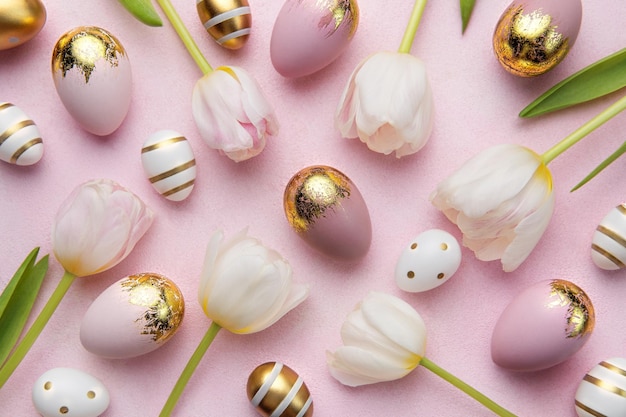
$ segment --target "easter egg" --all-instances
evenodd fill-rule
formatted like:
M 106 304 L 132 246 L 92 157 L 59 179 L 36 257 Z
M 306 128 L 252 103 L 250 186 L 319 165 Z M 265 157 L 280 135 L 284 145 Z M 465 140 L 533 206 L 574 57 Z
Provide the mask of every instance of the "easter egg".
M 94 300 L 83 317 L 80 328 L 80 341 L 86 350 L 101 357 L 114 358 L 131 358 L 151 352 L 161 346 L 176 333 L 182 321 L 184 313 L 184 299 L 178 287 L 170 280 L 162 275 L 151 273 L 143 273 L 126 277 L 111 285 Z
M 364 199 L 356 186 L 345 174 L 334 168 L 322 165 L 317 165 L 302 169 L 291 178 L 285 189 L 283 203 L 285 214 L 290 225 L 301 238 L 313 248 L 326 255 L 339 260 L 355 260 L 364 256 L 370 248 L 372 233 L 371 220 Z
M 141 159 L 144 172 L 155 189 L 166 198 L 173 201 L 181 201 L 188 197 L 193 189 L 196 176 L 196 164 L 192 148 L 186 138 L 176 131 L 170 130 L 162 130 L 153 134 L 144 142 L 141 152 Z
M 37 411 L 44 417 L 56 417 L 65 415 L 76 417 L 96 417 L 102 414 L 108 407 L 110 403 L 110 397 L 107 389 L 100 380 L 87 373 L 77 369 L 60 367 L 49 370 L 40 376 L 34 384 L 32 391 L 32 401 Z
M 209 34 L 217 43 L 226 48 L 235 50 L 241 48 L 248 40 L 251 30 L 251 11 L 247 0 L 197 0 L 196 6 L 198 15 L 202 23 Z
M 250 375 L 247 382 L 247 395 L 252 404 L 262 416 L 299 417 L 311 417 L 313 413 L 313 402 L 308 388 L 301 377 L 291 368 L 280 362 L 267 362 L 255 368 Z
M 621 417 L 626 416 L 626 359 L 622 358 L 612 358 L 601 362 L 592 368 L 583 378 L 575 394 L 575 408 L 579 417 L 595 417 L 599 416 L 610 417 Z
M 292 78 L 305 76 L 317 72 L 338 58 L 351 42 L 357 30 L 359 19 L 359 10 L 356 0 L 286 0 L 278 14 L 273 27 L 270 43 L 270 55 L 272 63 L 277 72 L 286 77 Z
M 43 4 L 40 0 L 2 0 L 0 3 L 0 50 L 6 50 L 21 45 L 35 37 L 42 29 L 46 21 L 47 15 L 46 10 Z
M 43 143 L 38 129 L 35 123 L 18 107 L 10 103 L 4 102 L 0 102 L 0 160 L 13 164 L 20 165 L 33 165 L 41 159 L 43 154 Z
M 431 229 L 420 234 L 405 248 L 397 262 L 395 270 L 395 280 L 400 289 L 410 292 L 422 292 L 438 287 L 452 277 L 460 265 L 461 259 L 461 249 L 456 239 L 450 233 L 437 229 Z
M 493 362 L 504 368 L 519 371 L 534 371 L 549 368 L 566 360 L 583 347 L 591 335 L 595 324 L 595 313 L 590 299 L 583 290 L 571 282 L 559 279 L 541 281 L 529 287 L 517 295 L 503 311 L 494 328 L 491 341 L 491 354 Z
M 565 57 L 574 44 L 580 29 L 582 17 L 582 5 L 581 0 L 514 0 L 502 14 L 496 26 L 493 36 L 493 47 L 498 60 L 505 70 L 517 76 L 528 77 L 536 76 L 546 72 L 558 65 Z
M 127 114 L 131 100 L 131 67 L 126 51 L 117 38 L 104 29 L 92 26 L 81 26 L 67 32 L 59 38 L 53 50 L 51 68 L 55 88 L 63 104 L 72 117 L 87 131 L 95 135 L 104 136 L 111 134 L 120 126 Z
M 591 248 L 591 257 L 596 266 L 605 270 L 616 270 L 626 267 L 626 204 L 620 204 L 612 209 L 601 221 L 593 234 Z

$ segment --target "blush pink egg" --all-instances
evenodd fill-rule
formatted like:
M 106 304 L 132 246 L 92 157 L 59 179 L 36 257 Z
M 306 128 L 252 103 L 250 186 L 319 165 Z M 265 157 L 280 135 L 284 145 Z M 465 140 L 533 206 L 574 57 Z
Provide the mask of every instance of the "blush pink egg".
M 273 28 L 270 45 L 270 54 L 273 67 L 282 75 L 289 78 L 301 77 L 317 72 L 331 63 L 344 51 L 354 36 L 358 26 L 359 12 L 356 0 L 286 0 L 277 17 Z
M 505 309 L 498 320 L 493 331 L 491 343 L 491 354 L 493 362 L 504 368 L 517 371 L 534 371 L 549 368 L 566 360 L 582 348 L 591 335 L 595 322 L 594 308 L 588 296 L 581 288 L 566 280 L 555 279 L 538 282 L 517 295 Z

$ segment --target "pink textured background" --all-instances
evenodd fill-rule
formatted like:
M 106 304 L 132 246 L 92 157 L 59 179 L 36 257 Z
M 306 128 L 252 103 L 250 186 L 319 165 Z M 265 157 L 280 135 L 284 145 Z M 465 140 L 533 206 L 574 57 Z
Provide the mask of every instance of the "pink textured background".
M 494 58 L 491 46 L 492 29 L 509 0 L 478 1 L 466 35 L 461 35 L 458 1 L 428 3 L 412 52 L 427 63 L 437 108 L 435 127 L 429 143 L 420 153 L 398 160 L 368 151 L 360 142 L 341 139 L 333 126 L 333 113 L 350 71 L 369 53 L 398 47 L 413 2 L 360 0 L 361 22 L 351 47 L 333 64 L 310 78 L 285 80 L 272 67 L 269 56 L 270 33 L 282 2 L 249 0 L 253 9 L 253 35 L 242 51 L 222 50 L 202 29 L 192 1 L 174 0 L 174 4 L 212 65 L 239 64 L 254 74 L 274 104 L 282 128 L 260 156 L 238 165 L 205 146 L 191 118 L 191 91 L 200 73 L 167 21 L 162 28 L 148 28 L 132 18 L 116 1 L 83 1 L 47 0 L 48 20 L 42 32 L 26 45 L 0 53 L 0 100 L 15 103 L 37 123 L 45 143 L 45 157 L 34 167 L 19 167 L 0 163 L 0 285 L 4 286 L 27 253 L 36 245 L 49 254 L 51 225 L 58 206 L 78 183 L 101 176 L 116 180 L 136 192 L 158 214 L 155 223 L 130 257 L 111 271 L 76 281 L 23 364 L 0 392 L 0 416 L 35 416 L 29 393 L 36 378 L 51 367 L 77 367 L 103 380 L 113 399 L 105 416 L 156 416 L 180 372 L 209 324 L 195 298 L 208 235 L 220 227 L 228 236 L 249 225 L 249 233 L 280 252 L 292 265 L 296 280 L 311 284 L 310 298 L 268 330 L 244 337 L 221 331 L 187 387 L 176 410 L 176 416 L 256 416 L 245 395 L 245 381 L 254 367 L 268 360 L 282 360 L 300 373 L 311 390 L 318 416 L 489 416 L 491 412 L 421 367 L 402 380 L 352 389 L 337 383 L 326 370 L 325 351 L 340 346 L 339 328 L 345 316 L 370 289 L 387 292 L 405 299 L 421 313 L 429 331 L 426 356 L 521 416 L 574 416 L 573 395 L 584 373 L 599 361 L 626 354 L 625 309 L 626 279 L 623 272 L 603 272 L 592 263 L 589 249 L 594 228 L 607 212 L 626 198 L 626 171 L 621 159 L 581 190 L 570 194 L 569 189 L 626 139 L 626 115 L 618 116 L 551 164 L 557 200 L 553 219 L 535 251 L 515 273 L 502 273 L 499 262 L 481 263 L 466 248 L 458 274 L 440 288 L 421 294 L 404 293 L 396 287 L 392 274 L 399 254 L 414 236 L 430 228 L 443 228 L 461 239 L 458 230 L 427 202 L 435 185 L 471 155 L 488 146 L 505 142 L 520 143 L 542 152 L 617 98 L 620 94 L 532 121 L 519 119 L 517 113 L 544 90 L 571 73 L 625 46 L 624 22 L 626 10 L 621 0 L 585 1 L 582 27 L 575 47 L 559 68 L 537 79 L 518 79 L 504 72 Z M 491 363 L 489 348 L 491 332 L 500 313 L 514 295 L 536 281 L 559 277 L 578 283 L 593 300 L 597 316 L 595 332 L 586 346 L 569 361 L 546 371 L 522 374 L 507 372 Z M 161 349 L 139 358 L 119 361 L 98 358 L 83 350 L 77 335 L 82 315 L 100 292 L 124 275 L 150 271 L 166 274 L 180 286 L 187 300 L 186 317 L 178 334 Z M 59 36 L 79 25 L 98 25 L 119 37 L 130 57 L 134 80 L 131 109 L 121 128 L 107 138 L 92 136 L 79 127 L 63 107 L 55 91 L 50 72 L 51 51 Z M 343 171 L 358 185 L 369 207 L 374 230 L 371 249 L 363 261 L 349 265 L 330 261 L 312 251 L 289 227 L 282 210 L 283 188 L 291 176 L 304 166 L 326 163 Z M 196 187 L 189 199 L 177 205 L 159 196 L 144 177 L 140 162 L 140 146 L 149 134 L 159 129 L 177 129 L 191 141 L 199 168 Z M 53 258 L 36 309 L 52 291 L 63 271 Z

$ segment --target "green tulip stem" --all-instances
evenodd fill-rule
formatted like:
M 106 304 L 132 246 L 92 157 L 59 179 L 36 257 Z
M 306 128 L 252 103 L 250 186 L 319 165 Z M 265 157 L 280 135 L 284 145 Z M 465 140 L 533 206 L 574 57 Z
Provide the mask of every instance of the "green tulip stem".
M 540 156 L 546 165 L 579 141 L 587 135 L 618 114 L 626 108 L 626 96 L 624 96 L 587 122 L 555 145 Z
M 28 331 L 17 346 L 12 354 L 7 360 L 0 370 L 0 388 L 2 388 L 22 361 L 40 334 L 72 284 L 76 276 L 66 271 L 61 279 L 59 283 L 40 313 L 33 323 Z
M 421 365 L 450 383 L 461 390 L 499 416 L 504 417 L 516 417 L 516 415 L 505 409 L 483 394 L 472 387 L 455 376 L 444 370 L 423 356 L 420 362 Z
M 404 33 L 400 46 L 398 50 L 399 53 L 409 53 L 413 43 L 417 29 L 419 25 L 427 0 L 416 0 L 413 7 L 409 21 Z
M 188 51 L 202 72 L 205 75 L 213 71 L 211 66 L 201 52 L 199 48 L 171 3 L 170 0 L 157 0 L 157 2 L 165 14 L 179 36 Z
M 162 417 L 166 417 L 170 416 L 175 407 L 177 402 L 191 377 L 206 352 L 221 328 L 221 327 L 213 321 L 211 325 L 196 349 L 192 355 L 176 383 L 167 400 L 159 416 Z

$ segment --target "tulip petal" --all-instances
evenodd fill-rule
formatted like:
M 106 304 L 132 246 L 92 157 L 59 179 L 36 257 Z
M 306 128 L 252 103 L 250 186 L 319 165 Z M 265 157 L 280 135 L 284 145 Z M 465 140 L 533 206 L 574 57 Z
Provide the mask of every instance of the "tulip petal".
M 327 352 L 327 362 L 331 375 L 344 385 L 352 386 L 356 386 L 394 380 L 404 377 L 414 369 L 419 363 L 419 357 L 414 363 L 407 362 L 405 366 L 401 366 L 390 357 L 377 355 L 361 348 L 352 346 L 343 346 L 338 348 L 335 352 Z

